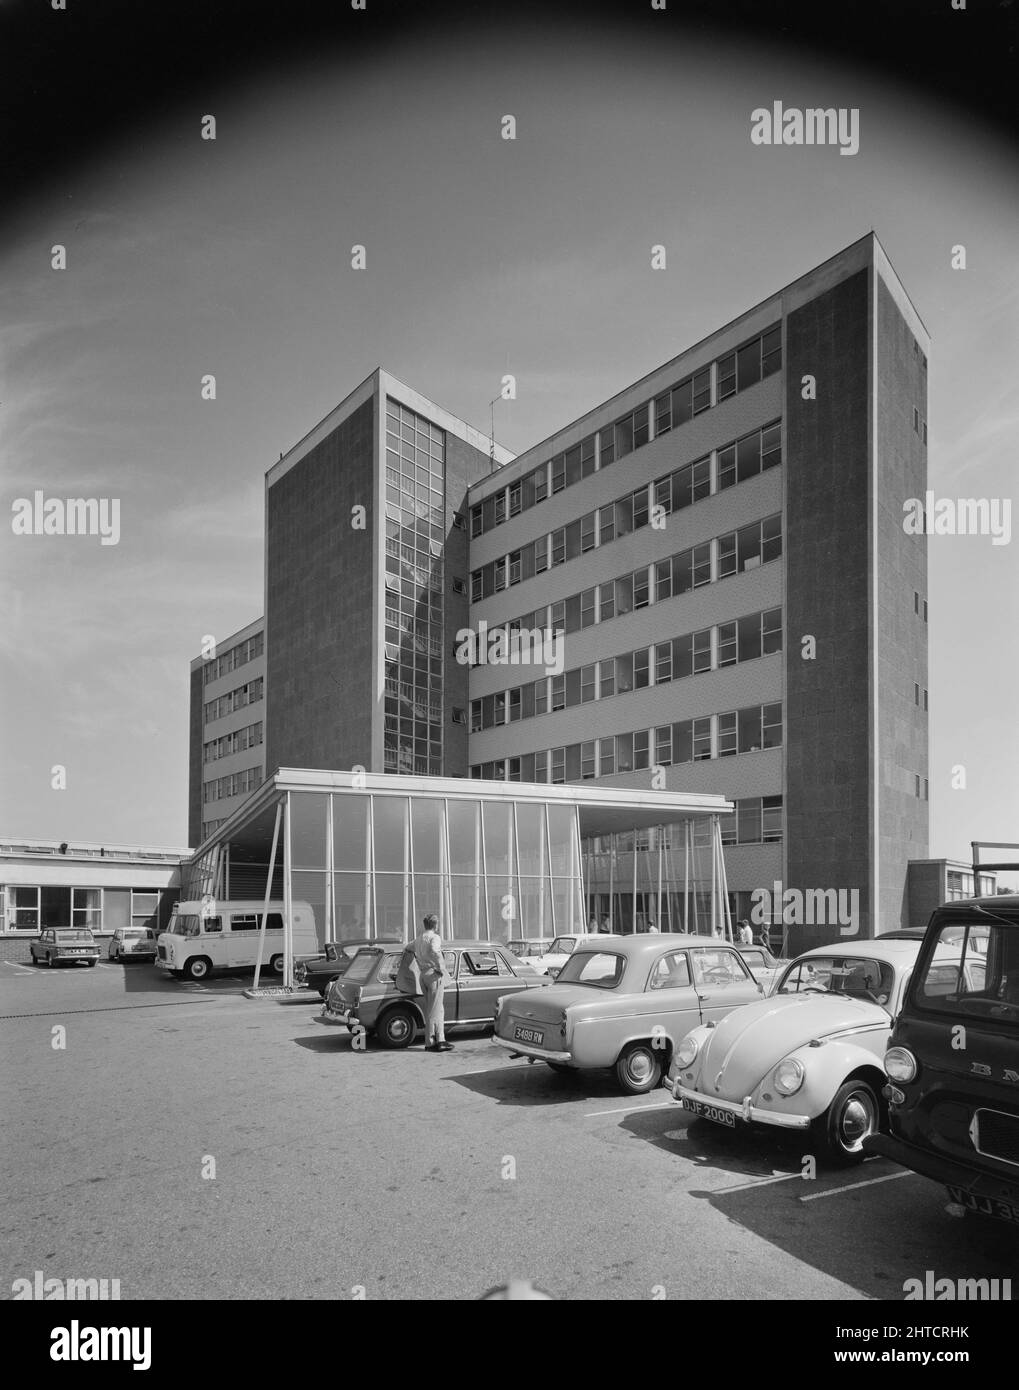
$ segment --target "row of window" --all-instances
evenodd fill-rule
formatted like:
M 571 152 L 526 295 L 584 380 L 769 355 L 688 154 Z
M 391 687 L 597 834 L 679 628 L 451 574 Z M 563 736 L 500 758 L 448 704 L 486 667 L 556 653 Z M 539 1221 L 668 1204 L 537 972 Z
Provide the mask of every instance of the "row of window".
M 921 694 L 922 696 L 922 708 L 926 713 L 929 708 L 929 702 L 928 689 L 924 687 L 921 691 L 921 686 L 915 682 L 914 685 L 914 703 L 918 708 L 921 704 Z
M 471 728 L 472 732 L 603 699 L 743 662 L 783 650 L 782 609 L 777 608 L 763 611 L 567 671 L 471 701 Z
M 4 890 L 0 887 L 0 923 L 17 930 L 38 931 L 47 926 L 85 928 L 94 931 L 111 931 L 118 927 L 142 929 L 158 924 L 160 899 L 176 899 L 177 889 L 144 889 L 89 887 L 67 887 L 55 885 L 20 885 L 6 887 L 6 908 L 3 903 Z
M 205 743 L 204 748 L 204 761 L 207 763 L 263 744 L 263 723 L 260 721 L 244 728 Z
M 922 439 L 925 446 L 928 442 L 928 430 L 927 421 L 921 419 L 918 408 L 913 407 L 913 427 L 915 433 L 920 434 L 922 425 Z
M 735 800 L 735 812 L 719 817 L 722 846 L 749 844 L 782 842 L 783 834 L 783 799 L 780 795 Z
M 553 749 L 471 765 L 472 779 L 562 783 L 604 777 L 618 773 L 732 756 L 783 745 L 782 702 L 775 702 L 602 738 Z
M 550 630 L 568 634 L 657 603 L 779 558 L 782 553 L 781 513 L 775 514 L 575 594 L 508 621 L 503 627 L 506 634 L 517 631 Z M 489 639 L 500 629 L 490 628 Z
M 217 657 L 208 660 L 203 669 L 203 678 L 205 685 L 262 655 L 264 650 L 264 633 L 259 633 L 236 644 Z
M 471 577 L 471 600 L 480 600 L 646 526 L 652 518 L 651 507 L 660 507 L 662 516 L 670 514 L 781 463 L 781 422 L 774 422 L 694 462 L 673 471 L 473 571 Z
M 262 771 L 260 767 L 252 767 L 208 782 L 203 785 L 203 802 L 208 803 L 234 796 L 246 794 L 258 787 L 262 779 Z
M 204 709 L 204 718 L 206 722 L 222 717 L 263 699 L 264 677 L 259 677 L 254 680 L 205 704 Z
M 606 467 L 645 444 L 781 369 L 781 327 L 776 325 L 736 350 L 688 377 L 670 389 L 564 451 L 471 508 L 470 521 L 472 539 L 486 533 L 510 518 Z
M 914 591 L 914 612 L 916 616 L 921 616 L 921 603 L 922 601 L 922 617 L 925 624 L 928 620 L 928 602 L 925 598 L 921 601 L 921 597 L 918 591 Z
M 920 774 L 916 774 L 914 782 L 914 795 L 919 798 L 925 801 L 929 800 L 929 782 L 927 778 L 921 778 Z

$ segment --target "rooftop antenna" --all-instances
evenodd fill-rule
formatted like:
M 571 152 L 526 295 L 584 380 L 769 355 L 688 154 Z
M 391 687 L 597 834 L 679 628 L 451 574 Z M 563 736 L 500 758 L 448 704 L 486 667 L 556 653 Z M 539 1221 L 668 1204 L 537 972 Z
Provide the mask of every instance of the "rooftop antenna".
M 494 423 L 494 406 L 501 398 L 500 394 L 490 402 L 490 447 L 489 451 L 490 465 L 490 472 L 494 472 L 496 467 L 495 456 Z

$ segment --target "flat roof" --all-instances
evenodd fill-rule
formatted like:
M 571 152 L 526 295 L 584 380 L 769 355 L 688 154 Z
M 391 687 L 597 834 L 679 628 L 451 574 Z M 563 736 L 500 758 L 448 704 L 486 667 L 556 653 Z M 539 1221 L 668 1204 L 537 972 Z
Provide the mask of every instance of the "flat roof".
M 251 850 L 271 844 L 275 808 L 282 792 L 348 792 L 386 796 L 414 796 L 460 800 L 500 800 L 580 807 L 582 835 L 605 835 L 731 812 L 735 804 L 722 795 L 574 784 L 543 784 L 448 777 L 432 777 L 361 773 L 342 770 L 280 768 L 268 778 L 193 852 L 193 859 L 220 843 L 241 841 Z

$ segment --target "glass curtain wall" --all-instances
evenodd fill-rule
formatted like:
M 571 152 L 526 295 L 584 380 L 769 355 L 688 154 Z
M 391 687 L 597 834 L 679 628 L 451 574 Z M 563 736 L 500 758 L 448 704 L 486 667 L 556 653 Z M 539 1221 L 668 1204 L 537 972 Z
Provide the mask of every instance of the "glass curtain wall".
M 578 808 L 479 796 L 470 799 L 343 792 L 289 792 L 290 899 L 310 903 L 327 939 L 406 938 L 415 934 L 424 915 L 435 912 L 444 936 L 505 941 L 515 938 L 538 939 L 581 929 L 584 921 Z
M 717 933 L 731 938 L 731 913 L 728 900 L 718 817 L 704 817 L 668 825 L 587 838 L 581 848 L 587 930 L 604 929 L 623 934 L 645 932 L 654 927 L 663 932 Z

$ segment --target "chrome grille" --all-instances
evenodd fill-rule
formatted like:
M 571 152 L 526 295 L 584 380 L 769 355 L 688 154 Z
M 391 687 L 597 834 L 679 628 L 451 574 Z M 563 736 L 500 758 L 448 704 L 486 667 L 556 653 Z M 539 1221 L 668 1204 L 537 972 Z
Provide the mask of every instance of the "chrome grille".
M 1019 1115 L 980 1108 L 975 1115 L 974 1145 L 978 1153 L 1012 1164 L 1019 1165 Z

